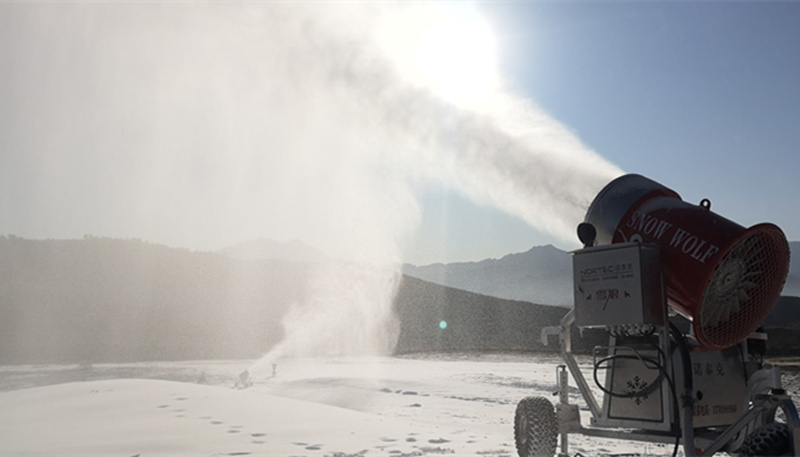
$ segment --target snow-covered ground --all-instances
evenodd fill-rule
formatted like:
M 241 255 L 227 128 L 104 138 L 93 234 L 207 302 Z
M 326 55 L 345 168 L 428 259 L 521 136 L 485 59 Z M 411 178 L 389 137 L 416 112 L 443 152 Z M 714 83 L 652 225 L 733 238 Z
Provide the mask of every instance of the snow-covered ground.
M 283 360 L 274 367 L 265 363 L 250 374 L 251 387 L 236 387 L 241 371 L 253 368 L 254 361 L 146 363 L 85 366 L 0 366 L 0 455 L 165 455 L 376 456 L 471 455 L 482 456 L 516 456 L 513 434 L 514 409 L 524 396 L 541 395 L 554 399 L 557 356 L 451 354 L 404 357 Z M 617 441 L 571 435 L 570 455 L 613 455 L 618 454 L 671 455 L 672 445 Z M 573 401 L 580 402 L 577 390 L 572 388 Z

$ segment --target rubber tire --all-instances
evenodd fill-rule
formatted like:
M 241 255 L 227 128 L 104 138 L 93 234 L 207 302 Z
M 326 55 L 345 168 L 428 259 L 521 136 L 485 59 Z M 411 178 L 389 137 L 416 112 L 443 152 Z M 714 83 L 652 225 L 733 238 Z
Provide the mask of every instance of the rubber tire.
M 515 414 L 515 442 L 519 457 L 552 457 L 556 451 L 558 428 L 558 422 L 554 407 L 550 401 L 543 397 L 526 397 L 518 403 Z
M 784 456 L 792 456 L 792 438 L 791 431 L 788 425 L 784 423 L 770 423 L 759 428 L 749 435 L 744 441 L 738 453 L 741 456 L 749 457 Z

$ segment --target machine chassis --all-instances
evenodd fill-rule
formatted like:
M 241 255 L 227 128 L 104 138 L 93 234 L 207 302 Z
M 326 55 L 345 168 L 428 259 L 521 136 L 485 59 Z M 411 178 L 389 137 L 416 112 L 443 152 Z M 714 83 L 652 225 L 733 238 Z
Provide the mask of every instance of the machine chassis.
M 694 428 L 692 415 L 683 414 L 686 423 L 681 427 L 674 427 L 667 431 L 647 428 L 650 424 L 643 422 L 641 427 L 622 428 L 614 425 L 613 421 L 603 420 L 603 411 L 580 368 L 572 350 L 572 330 L 575 319 L 574 310 L 570 310 L 563 318 L 559 327 L 548 327 L 542 330 L 542 340 L 545 345 L 550 335 L 558 335 L 564 364 L 557 367 L 556 380 L 559 400 L 555 407 L 560 439 L 558 457 L 569 457 L 569 434 L 576 434 L 604 438 L 668 444 L 682 442 L 685 456 L 711 456 L 720 451 L 737 452 L 746 437 L 762 426 L 773 422 L 777 411 L 781 409 L 792 434 L 793 449 L 800 449 L 800 418 L 793 402 L 781 387 L 779 370 L 775 367 L 763 367 L 753 372 L 748 379 L 749 408 L 737 421 L 725 428 Z M 569 401 L 569 379 L 570 375 L 576 384 L 591 414 L 591 420 L 595 425 L 584 426 L 581 422 L 580 406 Z M 629 420 L 625 425 L 634 425 Z
M 689 338 L 668 321 L 666 299 L 658 263 L 658 248 L 644 244 L 625 243 L 599 248 L 586 248 L 575 252 L 573 259 L 576 287 L 576 306 L 566 314 L 558 327 L 547 327 L 542 330 L 542 343 L 547 346 L 549 336 L 558 336 L 563 364 L 558 366 L 556 378 L 559 401 L 555 406 L 555 416 L 560 443 L 559 457 L 569 457 L 569 434 L 577 434 L 605 438 L 669 444 L 683 443 L 684 456 L 710 456 L 721 451 L 737 454 L 749 436 L 764 426 L 775 422 L 776 412 L 781 409 L 786 425 L 793 456 L 800 450 L 800 421 L 796 407 L 781 385 L 780 372 L 749 352 L 747 339 L 730 350 L 739 357 L 735 367 L 719 371 L 735 372 L 736 376 L 722 377 L 705 381 L 724 385 L 713 385 L 705 391 L 721 391 L 735 399 L 737 407 L 729 408 L 727 416 L 714 422 L 702 417 L 695 418 L 699 396 L 692 386 L 699 373 L 691 368 L 693 358 L 723 360 L 726 356 L 723 351 L 710 351 L 697 347 L 693 350 L 686 342 Z M 654 402 L 661 414 L 646 418 L 612 414 L 613 381 L 607 371 L 605 386 L 597 385 L 604 392 L 602 404 L 598 401 L 579 366 L 572 349 L 573 327 L 605 327 L 612 335 L 609 346 L 595 349 L 594 366 L 597 370 L 597 350 L 613 354 L 628 347 L 618 343 L 612 322 L 634 316 L 634 321 L 626 321 L 622 328 L 636 330 L 626 341 L 649 341 L 659 355 L 659 397 Z M 542 449 L 555 450 L 556 436 L 537 437 L 520 428 L 528 423 L 518 406 L 514 429 L 520 457 L 528 457 Z M 617 300 L 614 311 L 606 300 L 601 313 L 598 302 L 582 301 L 587 295 L 594 296 L 596 290 L 602 292 L 610 287 L 634 291 L 624 300 Z M 585 271 L 592 271 L 592 258 L 600 259 L 595 265 L 625 264 L 635 266 L 619 275 L 615 273 L 581 283 Z M 591 415 L 589 426 L 582 425 L 579 405 L 569 402 L 569 376 L 574 380 Z M 535 433 L 551 434 L 549 427 Z M 531 441 L 535 441 L 536 451 L 531 451 Z

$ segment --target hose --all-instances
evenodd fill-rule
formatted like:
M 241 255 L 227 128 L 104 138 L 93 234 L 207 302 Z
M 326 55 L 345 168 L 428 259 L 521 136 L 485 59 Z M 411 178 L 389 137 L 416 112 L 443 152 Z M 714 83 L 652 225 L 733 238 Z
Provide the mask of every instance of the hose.
M 691 371 L 691 362 L 689 346 L 684 335 L 680 331 L 671 321 L 670 323 L 670 332 L 677 343 L 681 358 L 684 390 L 682 395 L 681 408 L 682 416 L 681 425 L 684 444 L 684 455 L 687 457 L 693 457 L 697 456 L 696 449 L 694 445 L 694 439 L 693 416 L 694 410 L 693 379 Z

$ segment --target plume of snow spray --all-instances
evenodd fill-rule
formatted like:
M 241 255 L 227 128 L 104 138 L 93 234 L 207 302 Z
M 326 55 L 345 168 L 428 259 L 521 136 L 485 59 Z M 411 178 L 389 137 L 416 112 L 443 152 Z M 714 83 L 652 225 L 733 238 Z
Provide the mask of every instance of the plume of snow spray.
M 17 122 L 0 124 L 0 136 L 11 153 L 1 159 L 0 191 L 12 204 L 3 220 L 33 221 L 31 227 L 8 227 L 7 231 L 48 235 L 46 227 L 61 227 L 79 234 L 99 231 L 108 236 L 137 237 L 179 246 L 220 246 L 263 236 L 303 240 L 353 264 L 320 266 L 305 302 L 296 304 L 285 320 L 287 339 L 263 360 L 273 360 L 279 356 L 391 351 L 398 333 L 391 304 L 400 279 L 398 243 L 413 232 L 421 218 L 415 187 L 426 180 L 440 180 L 478 202 L 496 206 L 544 230 L 569 239 L 595 192 L 621 171 L 587 148 L 567 129 L 528 102 L 497 89 L 486 104 L 459 104 L 405 73 L 384 37 L 385 30 L 408 29 L 442 5 L 369 3 L 262 3 L 31 5 L 3 5 L 0 31 L 11 45 L 0 49 L 0 58 L 17 71 L 0 74 L 0 95 L 20 108 Z M 88 229 L 84 225 L 96 215 L 104 216 Z M 35 74 L 37 86 L 24 84 Z
M 329 17 L 311 15 L 312 29 L 327 39 L 308 43 L 306 62 L 314 62 L 325 78 L 319 97 L 336 99 L 335 106 L 351 108 L 347 115 L 357 119 L 363 133 L 379 140 L 379 146 L 373 152 L 380 157 L 386 173 L 397 173 L 408 182 L 427 179 L 443 180 L 480 202 L 493 205 L 522 218 L 535 226 L 561 236 L 571 235 L 596 192 L 620 171 L 586 147 L 567 129 L 529 103 L 502 93 L 495 94 L 492 103 L 473 109 L 458 107 L 427 88 L 408 81 L 379 44 L 369 24 L 381 24 L 382 15 L 399 13 L 395 11 L 379 11 L 379 20 L 355 21 L 347 27 Z M 349 295 L 345 301 L 330 300 L 330 289 L 320 296 L 322 306 L 307 302 L 307 309 L 291 315 L 287 322 L 288 339 L 263 359 L 270 360 L 310 343 L 326 345 L 343 336 L 360 348 L 391 349 L 396 328 L 386 331 L 386 323 L 392 323 L 389 300 L 398 280 L 380 275 L 367 280 L 362 275 L 357 285 L 338 276 L 332 290 L 348 284 Z M 385 335 L 381 345 L 365 344 L 368 339 L 348 334 L 354 328 L 375 329 L 375 335 Z M 366 34 L 355 38 L 340 36 L 342 30 L 355 30 Z M 332 303 L 347 303 L 344 310 L 333 307 Z M 332 346 L 340 353 L 341 344 Z M 311 319 L 321 325 L 308 325 Z

